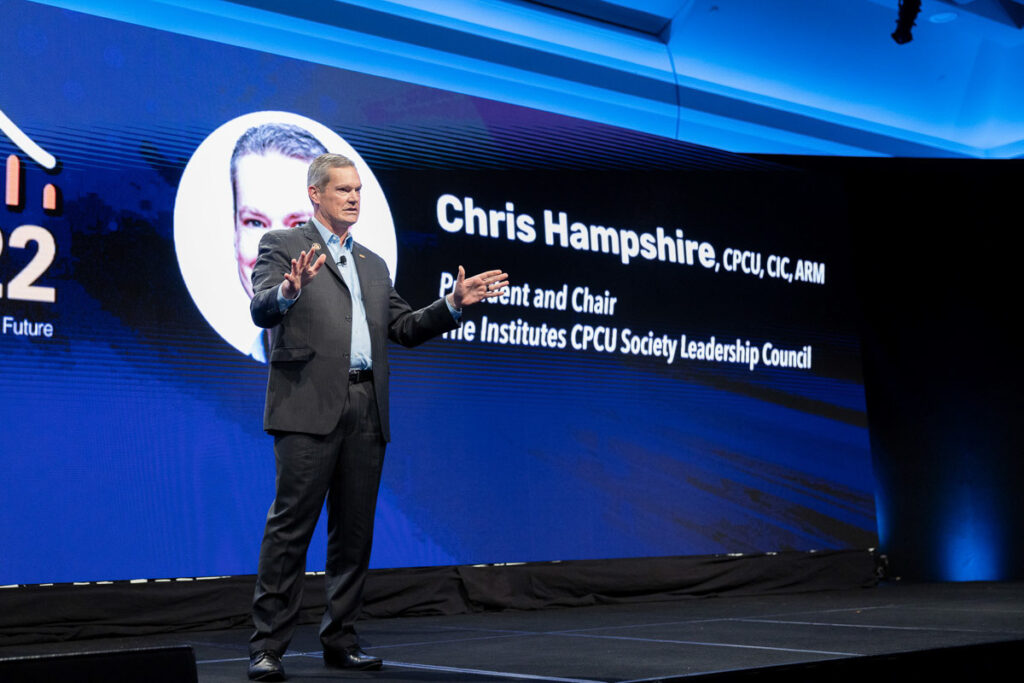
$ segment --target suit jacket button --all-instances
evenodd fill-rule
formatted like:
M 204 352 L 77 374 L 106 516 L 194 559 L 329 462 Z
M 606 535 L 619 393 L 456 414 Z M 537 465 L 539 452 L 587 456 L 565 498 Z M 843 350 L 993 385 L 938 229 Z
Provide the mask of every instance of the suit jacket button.
M 350 316 L 346 316 L 345 320 L 347 321 L 345 322 L 350 322 L 352 321 L 352 317 Z

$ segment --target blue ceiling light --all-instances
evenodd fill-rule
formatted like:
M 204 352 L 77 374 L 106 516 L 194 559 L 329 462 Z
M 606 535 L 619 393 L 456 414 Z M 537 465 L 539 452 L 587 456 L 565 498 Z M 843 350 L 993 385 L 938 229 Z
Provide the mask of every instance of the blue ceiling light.
M 927 30 L 919 28 L 912 45 L 897 46 L 887 36 L 899 0 L 816 0 L 812 3 L 751 0 L 297 0 L 286 4 L 277 0 L 35 0 L 47 4 L 328 65 L 566 115 L 742 153 L 1002 158 L 1024 157 L 1024 70 L 1014 68 L 1024 60 L 1024 5 L 1021 0 L 932 0 Z M 921 0 L 903 0 L 905 9 Z

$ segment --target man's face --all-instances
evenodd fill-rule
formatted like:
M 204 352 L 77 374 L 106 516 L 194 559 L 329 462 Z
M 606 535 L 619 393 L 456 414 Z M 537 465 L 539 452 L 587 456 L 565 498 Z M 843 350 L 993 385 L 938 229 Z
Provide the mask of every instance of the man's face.
M 356 223 L 359 217 L 360 205 L 361 181 L 354 166 L 329 168 L 327 181 L 322 190 L 312 186 L 308 188 L 309 199 L 317 205 L 317 218 L 327 227 L 340 236 L 344 235 L 351 226 Z
M 251 276 L 258 253 L 258 244 L 263 234 L 270 229 L 295 227 L 308 221 L 313 214 L 307 195 L 302 191 L 309 162 L 273 152 L 265 154 L 249 154 L 238 158 L 236 164 L 235 209 L 235 249 L 240 281 L 251 299 L 253 295 Z

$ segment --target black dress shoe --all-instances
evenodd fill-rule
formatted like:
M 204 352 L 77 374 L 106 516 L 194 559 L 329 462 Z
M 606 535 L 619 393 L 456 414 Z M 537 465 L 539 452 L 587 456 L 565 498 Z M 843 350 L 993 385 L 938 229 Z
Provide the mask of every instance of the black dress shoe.
M 328 667 L 361 670 L 378 670 L 382 668 L 382 659 L 368 654 L 357 645 L 343 650 L 335 650 L 325 649 L 323 653 L 324 661 Z
M 248 670 L 248 678 L 252 680 L 263 681 L 282 681 L 286 680 L 284 669 L 280 656 L 272 651 L 264 650 L 260 650 L 250 655 Z

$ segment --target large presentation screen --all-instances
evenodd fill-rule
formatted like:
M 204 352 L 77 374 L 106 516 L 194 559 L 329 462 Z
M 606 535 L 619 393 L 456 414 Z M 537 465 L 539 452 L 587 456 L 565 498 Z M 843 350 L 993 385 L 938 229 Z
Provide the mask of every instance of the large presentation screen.
M 846 252 L 845 197 L 827 178 L 590 122 L 24 2 L 0 2 L 0 120 L 6 203 L 0 214 L 0 584 L 252 574 L 274 482 L 272 439 L 262 431 L 268 336 L 249 319 L 250 277 L 260 237 L 269 229 L 292 229 L 311 217 L 304 179 L 307 160 L 326 150 L 351 156 L 364 182 L 363 213 L 353 234 L 386 261 L 397 289 L 414 306 L 426 306 L 451 288 L 456 270 L 506 269 L 512 285 L 502 297 L 467 309 L 460 329 L 415 349 L 391 348 L 392 433 L 378 505 L 373 567 L 396 567 L 869 547 L 877 540 L 852 267 Z M 310 571 L 323 569 L 325 540 L 320 530 L 307 556 Z

